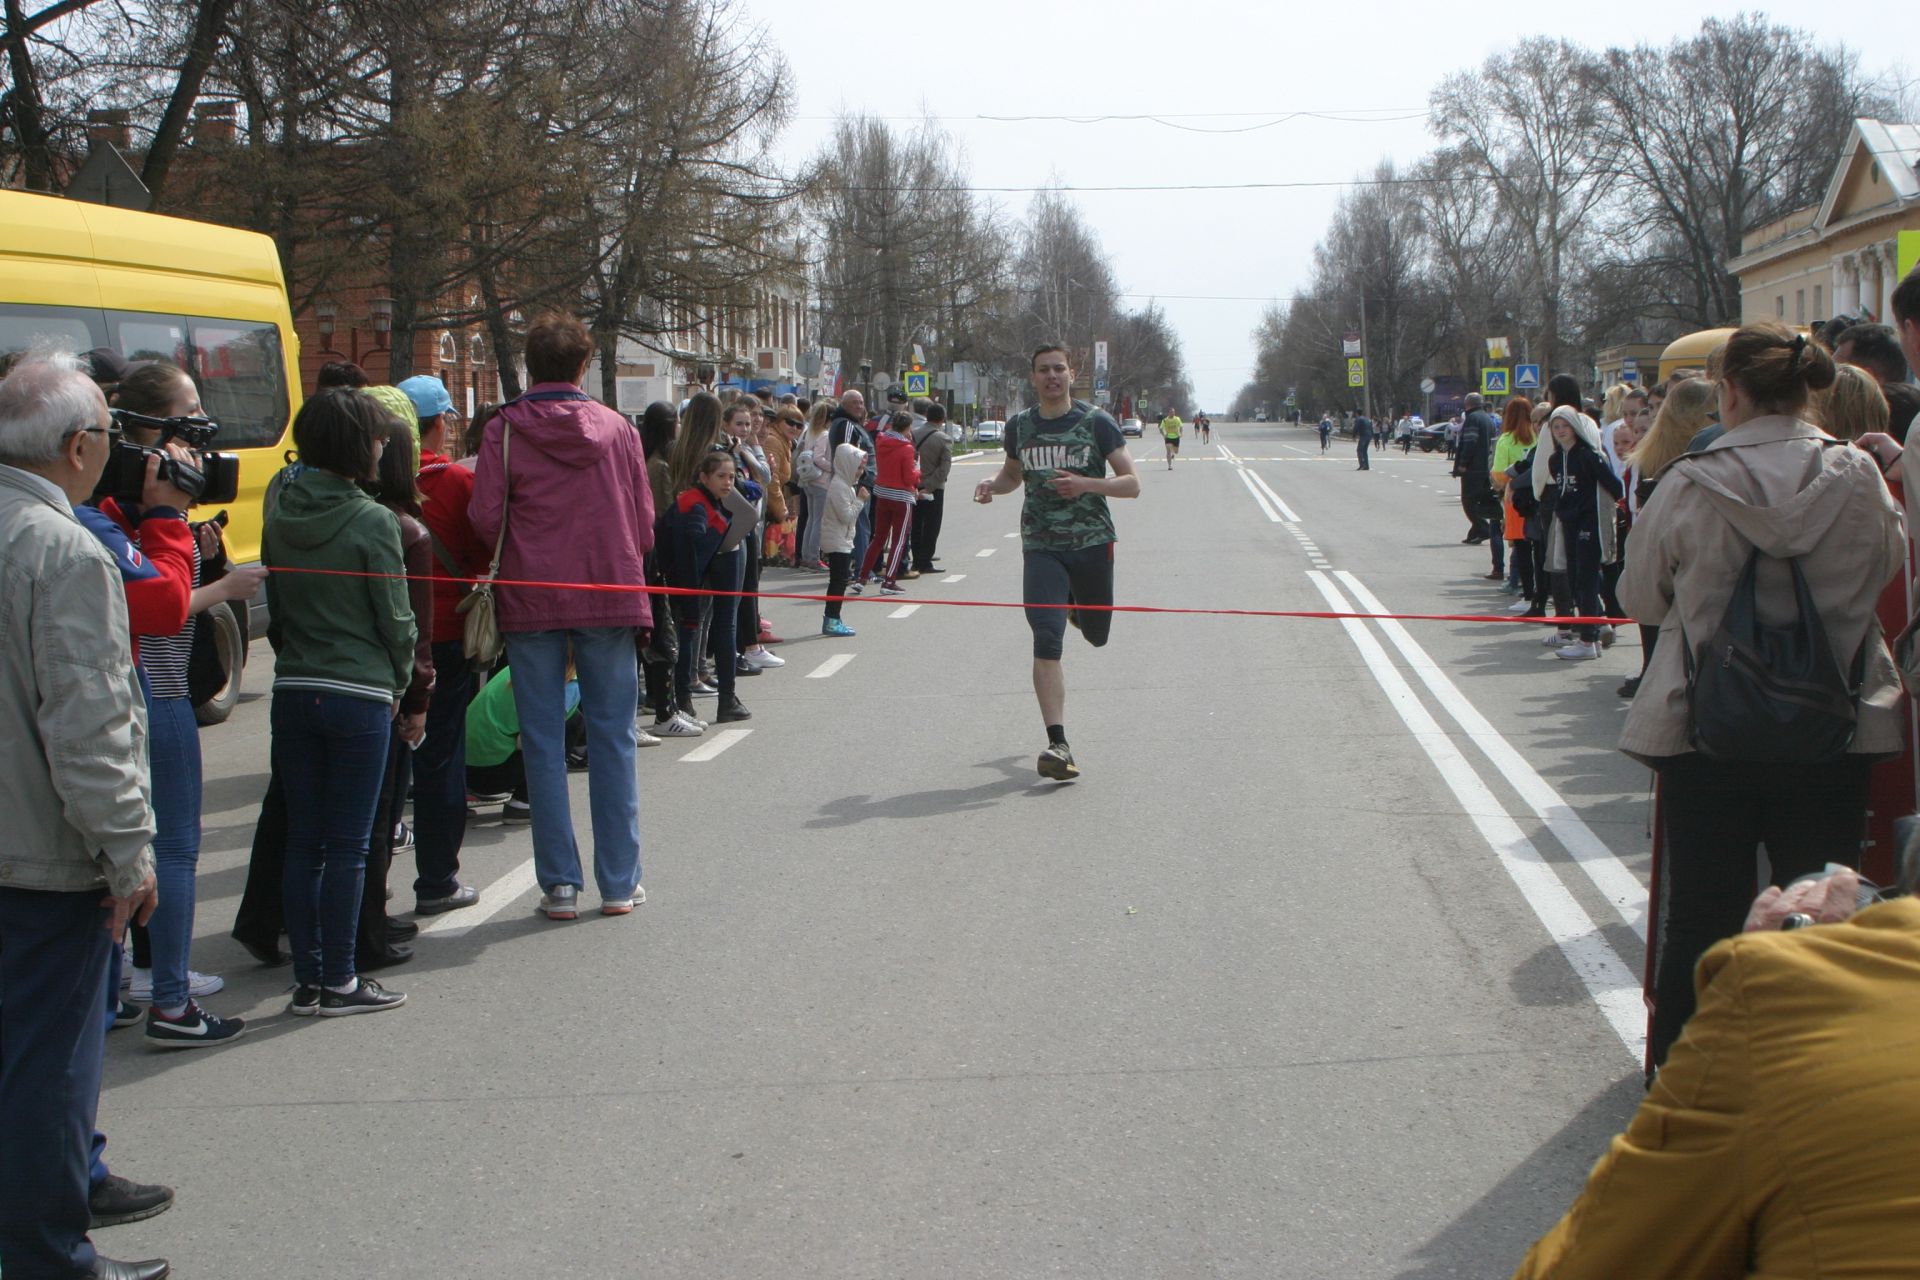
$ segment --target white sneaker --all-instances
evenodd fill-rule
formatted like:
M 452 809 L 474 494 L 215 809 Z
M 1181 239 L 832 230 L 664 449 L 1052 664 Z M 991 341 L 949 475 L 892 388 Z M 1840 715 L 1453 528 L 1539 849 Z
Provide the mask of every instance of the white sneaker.
M 153 998 L 153 985 L 152 970 L 128 966 L 131 976 L 128 986 L 128 997 L 138 1003 L 151 1003 Z M 224 979 L 216 975 L 207 975 L 189 969 L 188 980 L 189 996 L 196 999 L 217 993 L 224 988 Z
M 1556 648 L 1564 646 L 1574 642 L 1575 638 L 1571 631 L 1561 630 L 1544 638 L 1541 643 L 1545 647 Z
M 678 718 L 702 732 L 711 726 L 711 722 L 693 715 L 690 711 L 683 710 L 677 713 Z
M 1615 628 L 1611 625 L 1601 625 L 1599 629 L 1598 642 L 1603 649 L 1612 647 L 1616 639 Z
M 642 886 L 636 885 L 630 898 L 602 898 L 599 914 L 606 916 L 628 915 L 634 907 L 646 903 L 646 893 Z
M 700 726 L 681 713 L 677 713 L 665 721 L 655 722 L 649 729 L 659 739 L 672 738 L 699 737 L 703 731 Z
M 1509 616 L 1520 616 L 1525 614 L 1531 610 L 1532 606 L 1531 601 L 1525 600 L 1520 600 L 1508 609 Z
M 1575 661 L 1597 659 L 1600 655 L 1600 647 L 1596 643 L 1576 640 L 1562 648 L 1558 649 L 1555 656 L 1561 659 Z
M 637 746 L 643 748 L 661 745 L 662 739 L 654 735 L 643 728 L 636 726 Z
M 762 670 L 786 666 L 785 660 L 769 652 L 762 646 L 754 646 L 742 654 L 743 659 L 750 665 Z

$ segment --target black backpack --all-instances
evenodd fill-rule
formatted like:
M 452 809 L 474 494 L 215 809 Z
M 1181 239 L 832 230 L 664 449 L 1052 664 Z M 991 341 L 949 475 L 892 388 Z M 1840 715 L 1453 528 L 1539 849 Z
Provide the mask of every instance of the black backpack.
M 1748 763 L 1828 763 L 1846 754 L 1853 741 L 1869 634 L 1854 657 L 1850 676 L 1842 675 L 1797 557 L 1786 559 L 1793 578 L 1797 609 L 1793 623 L 1772 627 L 1758 620 L 1756 572 L 1764 552 L 1754 548 L 1714 634 L 1694 651 L 1685 649 L 1690 741 L 1695 750 L 1712 759 Z

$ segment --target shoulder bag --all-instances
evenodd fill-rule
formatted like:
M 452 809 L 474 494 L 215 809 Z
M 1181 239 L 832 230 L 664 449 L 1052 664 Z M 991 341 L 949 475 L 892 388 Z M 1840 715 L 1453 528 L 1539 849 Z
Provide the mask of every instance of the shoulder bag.
M 500 526 L 490 566 L 485 576 L 477 582 L 456 608 L 463 619 L 463 649 L 468 658 L 483 667 L 491 667 L 499 658 L 504 648 L 504 639 L 497 622 L 493 583 L 498 574 L 506 535 L 510 508 L 510 472 L 507 466 L 512 424 L 503 420 L 502 455 L 502 475 L 503 495 Z

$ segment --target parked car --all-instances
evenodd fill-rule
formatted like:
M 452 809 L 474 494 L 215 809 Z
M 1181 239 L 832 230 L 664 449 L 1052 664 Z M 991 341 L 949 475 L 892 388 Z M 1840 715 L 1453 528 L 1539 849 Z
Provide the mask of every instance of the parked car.
M 1429 452 L 1445 449 L 1448 437 L 1448 428 L 1445 422 L 1417 425 L 1412 436 L 1413 446 L 1424 452 Z
M 1123 436 L 1138 437 L 1143 435 L 1144 427 L 1141 419 L 1134 417 L 1128 417 L 1122 421 L 1120 425 Z
M 974 440 L 978 443 L 1000 443 L 1002 439 L 1004 422 L 996 420 L 987 420 L 977 423 L 974 429 Z

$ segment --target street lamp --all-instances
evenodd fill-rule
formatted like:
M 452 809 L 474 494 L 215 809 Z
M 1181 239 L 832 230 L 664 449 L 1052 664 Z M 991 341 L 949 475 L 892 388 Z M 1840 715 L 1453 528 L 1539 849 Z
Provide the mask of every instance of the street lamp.
M 395 308 L 395 300 L 389 297 L 377 297 L 369 300 L 368 306 L 371 326 L 377 336 L 377 341 L 383 346 L 386 335 L 391 332 Z
M 330 341 L 336 329 L 337 305 L 331 301 L 321 301 L 315 307 L 317 333 L 322 339 Z

